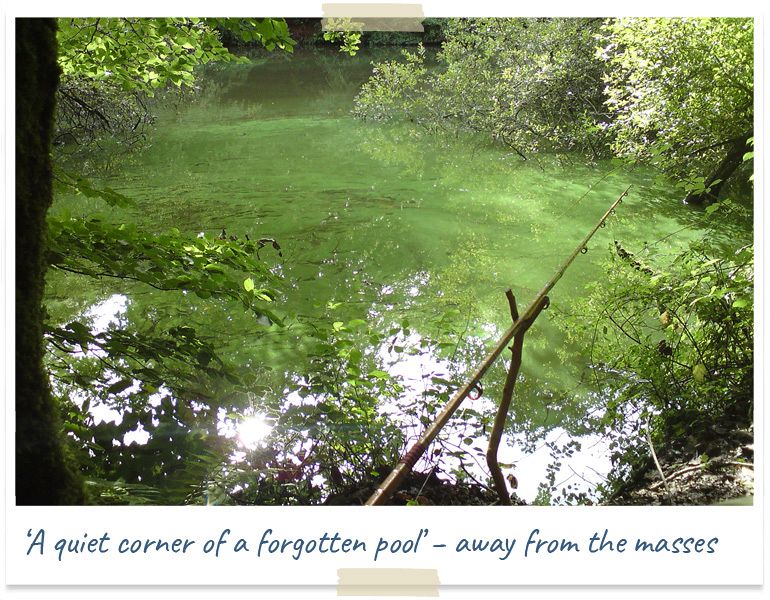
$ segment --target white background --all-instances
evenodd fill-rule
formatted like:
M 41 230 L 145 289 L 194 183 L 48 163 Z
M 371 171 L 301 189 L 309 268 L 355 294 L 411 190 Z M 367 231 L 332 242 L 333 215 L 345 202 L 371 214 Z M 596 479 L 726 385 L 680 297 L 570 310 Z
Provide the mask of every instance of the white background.
M 382 507 L 182 507 L 129 508 L 101 507 L 45 508 L 14 507 L 10 510 L 7 534 L 7 583 L 35 584 L 44 576 L 47 583 L 69 585 L 89 581 L 113 582 L 125 585 L 140 581 L 153 584 L 221 584 L 242 585 L 296 583 L 299 572 L 303 583 L 336 585 L 339 568 L 375 568 L 436 569 L 443 585 L 473 585 L 534 584 L 584 585 L 598 582 L 617 585 L 680 584 L 737 585 L 762 582 L 761 507 L 658 507 L 654 509 L 626 507 L 573 507 L 559 510 L 547 507 L 440 507 L 422 508 Z M 366 542 L 366 552 L 298 554 L 290 545 L 284 553 L 255 552 L 266 529 L 271 529 L 268 539 L 318 539 L 325 533 Z M 709 554 L 704 543 L 702 553 L 637 552 L 633 549 L 639 537 L 655 544 L 662 538 L 674 538 L 719 539 Z M 119 553 L 120 540 L 162 539 L 171 543 L 175 538 L 195 540 L 186 553 Z M 108 534 L 107 553 L 62 553 L 61 562 L 55 546 L 58 539 L 90 540 Z M 457 544 L 462 539 L 474 540 L 517 539 L 506 560 L 506 551 L 456 552 Z M 536 540 L 566 539 L 576 543 L 579 551 L 548 552 L 545 544 L 537 553 L 535 544 L 527 546 L 529 535 L 537 528 Z M 608 540 L 628 539 L 624 552 L 606 549 L 592 554 L 588 541 L 596 532 L 600 536 L 608 529 Z M 387 547 L 374 558 L 379 541 L 416 540 L 422 529 L 429 531 L 420 538 L 415 552 L 391 552 Z M 207 540 L 218 540 L 223 529 L 231 529 L 218 556 L 201 551 Z M 33 543 L 40 528 L 46 529 L 43 553 Z M 245 538 L 250 551 L 233 552 L 237 538 Z M 446 544 L 447 548 L 434 548 L 432 544 Z
M 254 2 L 250 3 L 148 2 L 144 0 L 125 4 L 98 2 L 11 2 L 4 5 L 5 127 L 2 149 L 6 163 L 0 270 L 3 294 L 2 338 L 5 342 L 2 383 L 5 400 L 5 583 L 33 583 L 33 587 L 6 587 L 5 598 L 183 598 L 335 597 L 338 568 L 413 568 L 438 570 L 442 597 L 591 598 L 728 598 L 761 597 L 762 568 L 764 563 L 763 477 L 764 263 L 765 214 L 763 188 L 763 111 L 756 110 L 757 163 L 755 217 L 757 265 L 756 318 L 756 505 L 752 507 L 631 508 L 388 508 L 226 508 L 222 507 L 138 508 L 75 507 L 59 508 L 15 508 L 13 500 L 13 422 L 14 256 L 13 165 L 13 16 L 105 16 L 121 9 L 140 16 L 194 15 L 198 16 L 251 15 L 294 17 L 321 16 L 320 2 Z M 113 543 L 123 537 L 188 537 L 200 539 L 217 536 L 224 527 L 251 541 L 269 526 L 277 537 L 315 537 L 326 531 L 366 540 L 371 548 L 365 555 L 314 555 L 295 562 L 288 554 L 279 559 L 257 559 L 254 551 L 233 556 L 225 551 L 219 559 L 191 551 L 189 558 L 148 556 L 85 555 L 65 556 L 60 565 L 50 547 L 59 537 L 98 537 L 109 530 Z M 636 5 L 612 2 L 532 3 L 422 1 L 425 16 L 599 16 L 642 15 L 759 16 L 758 9 L 748 2 L 647 2 Z M 533 528 L 539 528 L 543 538 L 569 538 L 581 542 L 594 532 L 609 528 L 611 536 L 654 539 L 662 537 L 719 537 L 716 554 L 640 555 L 627 550 L 622 556 L 590 555 L 581 543 L 581 553 L 543 555 L 523 559 L 521 546 Z M 370 559 L 379 536 L 408 538 L 426 526 L 431 531 L 426 541 L 447 543 L 448 548 L 438 551 L 423 545 L 417 554 Z M 488 553 L 456 554 L 452 547 L 459 538 L 516 537 L 517 546 L 506 562 Z M 763 106 L 763 19 L 757 20 L 757 106 Z M 47 529 L 46 556 L 25 555 L 30 542 L 27 531 Z M 42 587 L 68 583 L 70 587 Z

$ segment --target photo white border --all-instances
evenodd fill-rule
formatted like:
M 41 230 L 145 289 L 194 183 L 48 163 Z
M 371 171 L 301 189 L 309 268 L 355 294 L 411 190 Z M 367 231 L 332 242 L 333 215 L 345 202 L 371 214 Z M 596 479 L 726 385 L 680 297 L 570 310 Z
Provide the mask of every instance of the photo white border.
M 556 527 L 562 537 L 583 538 L 587 529 L 605 528 L 631 536 L 680 529 L 685 525 L 695 532 L 717 533 L 728 549 L 716 562 L 694 561 L 693 569 L 670 558 L 666 561 L 614 561 L 597 567 L 572 558 L 568 562 L 463 560 L 434 553 L 422 560 L 408 559 L 381 564 L 385 567 L 437 569 L 443 585 L 458 583 L 457 587 L 441 587 L 441 597 L 559 597 L 586 598 L 647 597 L 716 598 L 762 597 L 756 574 L 764 565 L 764 432 L 767 424 L 763 408 L 764 351 L 766 306 L 764 294 L 767 212 L 764 207 L 764 110 L 756 110 L 755 249 L 756 254 L 755 333 L 755 398 L 756 422 L 755 459 L 756 494 L 754 507 L 628 507 L 516 508 L 510 530 L 518 539 L 529 532 L 528 525 Z M 13 116 L 13 18 L 19 16 L 74 16 L 117 15 L 116 9 L 124 6 L 91 1 L 56 4 L 52 2 L 7 2 L 4 9 L 5 123 L 2 150 L 5 156 L 6 200 L 3 204 L 4 231 L 0 269 L 3 293 L 3 338 L 8 349 L 3 358 L 3 386 L 6 402 L 5 486 L 6 582 L 22 575 L 15 555 L 26 528 L 43 525 L 53 532 L 71 528 L 97 531 L 106 527 L 132 535 L 139 513 L 145 526 L 172 534 L 194 524 L 197 531 L 215 531 L 230 526 L 237 510 L 238 524 L 231 529 L 270 527 L 306 531 L 350 528 L 369 538 L 426 527 L 447 537 L 504 536 L 497 518 L 500 508 L 353 508 L 309 507 L 271 508 L 183 507 L 177 508 L 15 507 L 13 496 L 14 417 L 13 356 L 9 349 L 14 338 L 14 261 Z M 656 0 L 633 6 L 607 2 L 510 5 L 482 0 L 469 3 L 436 0 L 420 3 L 426 16 L 528 16 L 645 15 L 755 16 L 755 82 L 756 106 L 766 110 L 764 91 L 764 20 L 751 2 L 672 3 Z M 70 579 L 63 588 L 40 587 L 50 582 L 40 570 L 32 569 L 38 587 L 7 587 L 5 597 L 87 598 L 154 597 L 255 597 L 254 582 L 238 574 L 237 587 L 219 588 L 202 586 L 201 573 L 212 568 L 208 561 L 190 563 L 194 570 L 177 577 L 174 587 L 125 587 L 125 570 L 132 569 L 131 585 L 145 581 L 157 567 L 157 558 L 148 563 L 80 563 L 77 580 Z M 268 566 L 270 587 L 257 590 L 269 597 L 336 597 L 336 568 L 381 566 L 370 562 L 342 561 L 330 567 L 328 563 L 288 561 Z M 217 15 L 257 12 L 268 16 L 295 17 L 321 16 L 321 2 L 270 2 L 215 5 Z M 211 15 L 212 4 L 198 1 L 157 3 L 140 0 L 129 5 L 132 15 L 155 16 L 178 14 Z M 221 563 L 215 579 L 222 584 L 233 582 L 238 563 Z M 461 576 L 469 569 L 476 582 L 496 585 L 479 589 L 462 584 Z M 677 571 L 688 573 L 688 587 L 660 587 L 659 581 L 672 586 Z M 697 573 L 698 581 L 709 581 L 706 587 L 692 584 L 692 574 L 705 564 L 710 571 Z M 719 582 L 734 584 L 743 577 L 754 586 L 722 587 Z M 499 588 L 500 580 L 526 587 Z M 596 573 L 603 586 L 586 585 Z M 103 587 L 106 581 L 122 581 L 121 587 Z M 275 575 L 289 587 L 273 587 Z M 615 587 L 623 583 L 645 588 Z M 311 579 L 315 586 L 298 588 Z

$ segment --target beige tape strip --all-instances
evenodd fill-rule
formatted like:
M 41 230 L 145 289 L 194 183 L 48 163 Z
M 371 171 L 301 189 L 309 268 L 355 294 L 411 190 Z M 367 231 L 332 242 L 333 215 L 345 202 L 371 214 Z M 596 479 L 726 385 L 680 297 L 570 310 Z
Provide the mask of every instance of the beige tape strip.
M 422 20 L 425 16 L 421 4 L 357 4 L 353 3 L 345 4 L 330 3 L 322 5 L 322 26 L 324 30 L 382 31 L 423 32 Z
M 337 596 L 410 596 L 439 597 L 438 587 L 440 584 L 437 570 L 433 569 L 338 569 L 338 577 Z

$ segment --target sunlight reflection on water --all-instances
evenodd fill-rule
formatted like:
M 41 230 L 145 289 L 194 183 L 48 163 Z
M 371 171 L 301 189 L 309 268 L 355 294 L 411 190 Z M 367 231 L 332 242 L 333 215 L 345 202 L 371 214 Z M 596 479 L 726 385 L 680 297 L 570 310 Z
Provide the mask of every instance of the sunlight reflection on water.
M 238 447 L 230 456 L 231 462 L 241 462 L 246 460 L 247 452 L 256 450 L 267 438 L 274 427 L 268 420 L 268 415 L 251 407 L 245 409 L 239 417 L 233 418 L 224 407 L 220 407 L 217 413 L 217 432 L 222 437 L 235 440 Z
M 266 415 L 262 413 L 257 413 L 247 417 L 237 425 L 237 434 L 236 438 L 239 445 L 247 449 L 254 450 L 271 432 L 273 427 L 266 420 Z
M 539 484 L 544 481 L 548 465 L 554 461 L 550 445 L 566 440 L 578 439 L 582 447 L 571 456 L 562 458 L 555 482 L 558 490 L 569 485 L 573 493 L 586 492 L 590 496 L 597 485 L 601 483 L 611 467 L 607 443 L 601 435 L 593 434 L 576 438 L 559 426 L 548 432 L 532 453 L 525 450 L 527 438 L 525 433 L 504 434 L 498 455 L 499 463 L 513 467 L 504 469 L 504 474 L 513 473 L 518 481 L 517 496 L 531 503 L 537 495 Z M 408 394 L 414 397 L 416 403 L 422 402 L 433 377 L 450 378 L 452 363 L 448 360 L 439 358 L 429 352 L 408 352 L 419 348 L 423 338 L 412 331 L 407 337 L 401 336 L 397 343 L 406 351 L 394 352 L 392 340 L 384 342 L 376 351 L 377 360 L 394 377 L 400 380 Z M 238 444 L 229 457 L 232 463 L 242 462 L 268 438 L 273 428 L 268 416 L 253 405 L 235 417 L 221 406 L 217 413 L 217 432 L 225 438 L 234 440 Z M 90 320 L 93 333 L 100 333 L 124 321 L 129 302 L 125 295 L 115 294 L 105 300 L 92 305 L 84 314 Z M 450 446 L 467 449 L 466 470 L 480 482 L 486 482 L 488 470 L 483 455 L 464 443 L 465 433 L 447 428 L 439 437 Z M 397 399 L 382 402 L 380 409 L 402 423 L 404 436 L 410 446 L 417 440 L 425 428 L 416 420 L 406 423 Z M 99 402 L 92 402 L 89 411 L 95 423 L 106 422 L 122 423 L 124 412 Z M 136 429 L 125 434 L 121 443 L 145 445 L 152 436 L 140 423 Z M 496 402 L 485 396 L 465 403 L 480 413 L 492 415 L 496 409 Z M 321 402 L 321 398 L 302 398 L 293 391 L 283 398 L 285 406 Z M 167 388 L 162 388 L 150 397 L 150 405 L 157 407 L 163 398 L 172 394 Z M 415 466 L 416 471 L 427 472 L 434 466 L 427 454 Z M 446 472 L 459 467 L 460 459 L 447 455 L 443 457 Z M 474 437 L 472 446 L 486 451 L 488 437 L 482 435 Z M 464 420 L 469 427 L 479 424 L 473 416 Z M 495 327 L 491 325 L 484 328 L 489 336 L 497 334 Z M 129 394 L 139 386 L 136 381 L 124 394 Z M 103 353 L 99 348 L 89 348 L 89 353 Z M 322 484 L 321 478 L 314 483 Z
M 554 461 L 549 444 L 556 444 L 564 438 L 579 441 L 581 447 L 569 457 L 560 458 L 561 465 L 555 481 L 558 490 L 569 485 L 569 491 L 575 493 L 586 492 L 590 497 L 598 484 L 603 482 L 611 467 L 607 440 L 597 434 L 575 437 L 561 427 L 554 427 L 532 453 L 524 450 L 527 438 L 525 434 L 504 434 L 497 454 L 500 465 L 513 464 L 513 469 L 503 469 L 504 474 L 513 473 L 518 481 L 517 496 L 530 503 L 537 497 L 539 483 L 544 481 L 548 465 Z M 405 388 L 418 398 L 426 390 L 433 376 L 445 377 L 450 371 L 451 363 L 429 353 L 413 354 L 392 352 L 390 344 L 383 344 L 378 351 L 378 356 L 391 375 L 400 378 Z M 472 475 L 482 483 L 487 479 L 488 470 L 484 456 L 476 456 L 469 447 L 467 457 L 475 459 L 465 464 Z M 472 402 L 475 411 L 491 415 L 497 410 L 497 404 L 486 396 L 473 400 L 466 399 L 465 406 Z M 442 433 L 438 434 L 452 446 L 463 447 L 464 433 L 458 432 Z M 404 428 L 404 434 L 410 445 L 418 439 L 424 428 L 417 424 Z M 418 334 L 413 333 L 399 343 L 406 348 L 419 348 L 421 339 Z M 489 441 L 487 435 L 473 438 L 473 445 L 486 451 Z M 432 466 L 426 458 L 427 452 L 416 465 L 415 470 L 428 472 Z M 385 403 L 385 409 L 396 417 L 401 411 L 396 402 Z M 449 456 L 443 456 L 449 468 L 459 466 L 459 459 Z M 478 420 L 471 418 L 465 421 L 472 426 Z
M 113 294 L 105 300 L 94 304 L 84 313 L 85 317 L 92 321 L 91 327 L 92 333 L 103 333 L 112 325 L 119 325 L 124 320 L 129 301 L 127 296 L 123 294 Z

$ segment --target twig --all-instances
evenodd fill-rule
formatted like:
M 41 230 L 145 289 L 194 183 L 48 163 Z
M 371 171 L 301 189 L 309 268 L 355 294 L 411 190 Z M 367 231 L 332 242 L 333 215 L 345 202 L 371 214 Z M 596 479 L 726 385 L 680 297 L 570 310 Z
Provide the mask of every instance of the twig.
M 573 472 L 574 476 L 578 476 L 577 477 L 590 485 L 595 486 L 595 484 L 576 471 L 575 470 L 571 465 L 567 465 L 569 469 Z
M 668 476 L 667 480 L 670 481 L 687 473 L 703 469 L 710 463 L 700 463 L 696 465 L 691 465 L 673 473 Z M 755 469 L 753 463 L 746 463 L 735 461 L 727 461 L 723 462 L 719 461 L 713 461 L 713 464 L 721 466 L 726 465 L 744 467 L 748 468 L 752 470 Z M 654 490 L 660 487 L 663 482 L 658 482 L 650 486 L 649 490 Z
M 645 429 L 646 439 L 654 462 L 663 483 L 670 498 L 671 494 L 671 490 L 668 484 L 666 477 L 663 472 L 657 457 L 652 441 L 650 431 L 649 422 L 648 418 Z
M 747 463 L 736 461 L 727 461 L 723 463 L 719 463 L 719 464 L 749 468 L 749 469 L 754 470 L 754 464 L 752 463 Z
M 431 476 L 435 470 L 437 468 L 436 467 L 435 463 L 428 473 L 420 489 L 417 494 L 417 497 L 421 496 L 424 489 Z
M 512 356 L 503 391 L 501 402 L 496 415 L 486 455 L 487 463 L 499 497 L 501 505 L 511 505 L 509 492 L 497 459 L 499 446 L 512 400 L 514 388 L 522 360 L 523 341 L 524 335 L 543 309 L 549 302 L 548 296 L 545 296 L 530 318 L 523 320 L 521 327 L 514 337 L 514 342 L 511 348 Z M 518 322 L 518 312 L 514 296 L 509 288 L 506 292 L 513 321 Z
M 471 480 L 477 485 L 483 489 L 492 492 L 493 490 L 475 477 L 467 468 L 464 462 L 460 462 L 460 467 Z
M 454 363 L 457 353 L 459 349 L 460 343 L 466 339 L 466 335 L 469 329 L 471 317 L 471 307 L 469 306 L 468 310 L 468 314 L 464 331 L 458 338 L 452 355 L 450 359 L 450 363 Z
M 515 298 L 510 288 L 508 288 L 505 293 L 508 301 L 512 320 L 514 322 L 518 320 L 519 316 Z

